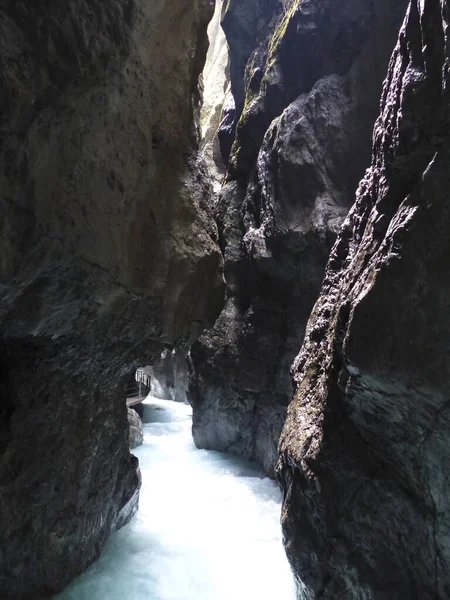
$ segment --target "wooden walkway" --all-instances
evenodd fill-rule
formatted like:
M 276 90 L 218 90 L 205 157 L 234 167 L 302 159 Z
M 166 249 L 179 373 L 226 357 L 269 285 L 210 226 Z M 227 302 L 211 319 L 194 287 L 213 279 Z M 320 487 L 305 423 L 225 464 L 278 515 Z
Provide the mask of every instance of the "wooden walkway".
M 135 384 L 131 384 L 127 387 L 126 394 L 126 401 L 127 407 L 132 407 L 138 405 L 144 401 L 148 394 L 148 388 L 137 383 Z
M 138 404 L 142 403 L 146 396 L 142 395 L 143 396 L 136 395 L 138 396 L 131 396 L 126 398 L 126 401 L 127 407 L 132 407 L 137 405 Z

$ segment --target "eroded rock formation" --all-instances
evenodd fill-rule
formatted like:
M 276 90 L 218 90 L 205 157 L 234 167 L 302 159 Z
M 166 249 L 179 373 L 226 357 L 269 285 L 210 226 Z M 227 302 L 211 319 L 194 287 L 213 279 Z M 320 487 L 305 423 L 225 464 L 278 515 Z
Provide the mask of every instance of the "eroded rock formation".
M 320 295 L 309 321 L 304 345 L 293 366 L 297 389 L 281 439 L 279 473 L 285 492 L 282 519 L 289 557 L 301 584 L 300 599 L 345 600 L 443 600 L 450 597 L 450 512 L 449 475 L 450 451 L 449 356 L 448 352 L 450 280 L 448 276 L 450 211 L 449 196 L 450 175 L 449 16 L 448 1 L 412 0 L 391 61 L 382 97 L 381 114 L 375 125 L 372 163 L 360 185 L 356 201 L 332 250 Z
M 127 413 L 128 422 L 129 428 L 129 442 L 130 450 L 143 444 L 143 424 L 140 416 L 137 411 L 132 408 L 128 408 Z
M 214 328 L 203 335 L 191 350 L 192 370 L 189 396 L 194 409 L 193 435 L 198 447 L 231 451 L 259 461 L 273 475 L 279 437 L 293 389 L 289 369 L 303 338 L 306 322 L 318 294 L 328 256 L 340 226 L 353 201 L 356 187 L 370 161 L 371 134 L 378 111 L 382 83 L 408 1 L 404 0 L 345 0 L 338 2 L 319 0 L 280 2 L 273 0 L 229 1 L 222 19 L 230 50 L 230 72 L 234 103 L 226 106 L 219 136 L 224 157 L 229 155 L 228 174 L 218 200 L 217 213 L 228 288 L 226 305 Z
M 190 344 L 205 326 L 212 325 L 222 305 L 223 283 L 216 227 L 208 211 L 210 190 L 196 156 L 199 97 L 197 83 L 206 53 L 206 27 L 213 10 L 208 0 L 172 0 L 152 2 L 137 0 L 70 0 L 63 3 L 19 0 L 0 4 L 0 228 L 1 232 L 0 385 L 0 597 L 8 599 L 45 597 L 59 590 L 97 557 L 109 535 L 136 511 L 139 483 L 138 461 L 129 455 L 125 381 L 136 365 L 153 363 L 165 348 Z
M 166 350 L 162 352 L 159 360 L 152 368 L 151 386 L 150 393 L 153 397 L 180 402 L 187 403 L 186 391 L 188 386 L 188 370 L 186 358 L 186 349 L 179 350 L 175 349 L 171 351 Z

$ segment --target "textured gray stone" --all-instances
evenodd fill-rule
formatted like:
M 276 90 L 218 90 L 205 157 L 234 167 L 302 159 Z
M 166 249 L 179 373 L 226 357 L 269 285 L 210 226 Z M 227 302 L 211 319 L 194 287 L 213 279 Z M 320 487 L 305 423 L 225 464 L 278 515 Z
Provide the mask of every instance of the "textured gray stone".
M 288 3 L 283 11 L 279 3 L 256 0 L 244 3 L 229 1 L 223 22 L 230 48 L 231 82 L 236 101 L 234 128 L 230 120 L 232 110 L 225 115 L 223 145 L 236 130 L 231 150 L 227 179 L 219 195 L 217 210 L 221 246 L 224 254 L 227 289 L 227 304 L 213 329 L 203 334 L 191 349 L 192 366 L 189 396 L 194 407 L 194 439 L 200 447 L 232 451 L 257 460 L 273 476 L 278 438 L 293 391 L 289 370 L 303 339 L 307 319 L 318 296 L 328 256 L 344 218 L 353 201 L 358 183 L 370 161 L 371 134 L 378 111 L 383 78 L 407 4 L 407 0 L 347 0 L 340 2 L 317 0 Z M 239 80 L 244 71 L 245 100 L 239 95 Z M 237 41 L 245 35 L 245 40 L 240 46 Z
M 127 413 L 129 428 L 129 442 L 130 450 L 143 444 L 143 426 L 142 421 L 137 411 L 132 408 L 128 408 Z
M 301 584 L 299 598 L 330 600 L 443 600 L 450 597 L 450 516 L 449 473 L 450 456 L 449 353 L 449 226 L 450 144 L 448 2 L 412 0 L 389 66 L 381 103 L 381 113 L 375 125 L 372 163 L 360 185 L 357 198 L 333 248 L 318 301 L 309 320 L 305 342 L 292 368 L 297 388 L 281 438 L 278 474 L 285 491 L 282 518 L 288 556 Z
M 198 79 L 206 54 L 206 27 L 213 10 L 208 0 L 149 2 L 138 0 L 71 0 L 60 2 L 18 0 L 0 3 L 0 390 L 0 596 L 6 600 L 35 599 L 56 593 L 97 558 L 111 532 L 128 520 L 137 507 L 140 478 L 137 460 L 129 454 L 125 388 L 137 365 L 153 364 L 165 348 L 188 346 L 220 313 L 223 295 L 222 258 L 217 242 L 217 229 L 209 211 L 211 193 L 204 170 L 197 157 L 199 102 Z

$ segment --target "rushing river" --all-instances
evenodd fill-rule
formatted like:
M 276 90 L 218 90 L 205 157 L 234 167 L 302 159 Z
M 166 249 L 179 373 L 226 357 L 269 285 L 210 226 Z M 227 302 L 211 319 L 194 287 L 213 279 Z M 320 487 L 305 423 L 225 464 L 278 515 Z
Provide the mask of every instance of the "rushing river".
M 57 600 L 294 600 L 295 595 L 292 578 L 282 545 L 279 519 L 281 496 L 275 483 L 262 475 L 254 465 L 228 455 L 196 449 L 191 438 L 191 410 L 189 406 L 167 401 L 153 399 L 146 401 L 144 419 L 144 444 L 133 452 L 139 457 L 143 478 L 139 512 L 129 524 L 111 536 L 100 558 L 87 572 L 77 579 L 59 596 Z

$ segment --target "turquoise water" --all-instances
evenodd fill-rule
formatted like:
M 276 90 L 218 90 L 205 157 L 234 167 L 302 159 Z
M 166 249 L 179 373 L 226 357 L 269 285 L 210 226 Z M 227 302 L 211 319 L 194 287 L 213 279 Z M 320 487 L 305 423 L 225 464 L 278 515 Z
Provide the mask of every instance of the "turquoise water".
M 143 478 L 139 511 L 131 522 L 111 537 L 99 560 L 61 594 L 56 597 L 60 600 L 295 600 L 293 580 L 282 545 L 279 519 L 281 496 L 276 484 L 263 476 L 256 466 L 229 455 L 196 449 L 191 438 L 191 409 L 187 405 L 149 398 L 145 404 L 144 444 L 133 452 L 139 457 Z

